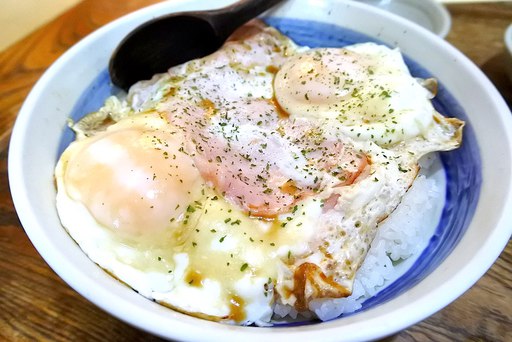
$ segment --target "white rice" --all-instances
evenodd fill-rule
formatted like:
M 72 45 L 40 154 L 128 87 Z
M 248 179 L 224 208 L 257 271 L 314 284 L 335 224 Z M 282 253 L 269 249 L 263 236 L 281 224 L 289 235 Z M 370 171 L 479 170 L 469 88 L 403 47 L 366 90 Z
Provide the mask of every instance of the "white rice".
M 325 321 L 338 317 L 344 313 L 351 313 L 361 308 L 364 301 L 370 298 L 388 286 L 407 271 L 428 244 L 440 215 L 440 208 L 434 208 L 433 203 L 438 207 L 440 202 L 444 200 L 444 193 L 437 177 L 425 177 L 426 171 L 422 171 L 413 184 L 398 207 L 379 227 L 377 234 L 367 255 L 365 260 L 356 274 L 352 295 L 346 298 L 334 299 L 323 299 L 311 301 L 309 308 L 314 314 L 298 314 L 294 308 L 286 305 L 276 304 L 274 310 L 274 321 L 306 320 L 315 315 L 320 319 Z M 426 161 L 422 160 L 424 170 L 426 170 L 435 158 L 430 158 Z

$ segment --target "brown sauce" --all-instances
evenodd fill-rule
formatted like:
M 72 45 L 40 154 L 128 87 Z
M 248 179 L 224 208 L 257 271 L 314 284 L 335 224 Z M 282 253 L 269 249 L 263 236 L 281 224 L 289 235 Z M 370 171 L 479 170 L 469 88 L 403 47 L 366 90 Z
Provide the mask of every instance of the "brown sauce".
M 242 298 L 236 295 L 231 295 L 229 300 L 230 304 L 230 313 L 229 318 L 237 322 L 241 322 L 241 321 L 245 320 L 246 316 L 245 309 L 245 303 Z
M 321 246 L 319 246 L 319 249 L 321 252 L 325 257 L 327 259 L 333 260 L 333 257 L 331 253 L 329 251 L 328 253 L 327 247 Z
M 198 287 L 202 287 L 204 278 L 200 272 L 193 270 L 189 270 L 185 277 L 185 281 L 191 286 Z
M 207 99 L 204 99 L 200 101 L 199 106 L 206 110 L 206 114 L 207 116 L 211 116 L 215 113 L 216 109 L 215 105 L 211 100 Z
M 174 87 L 172 87 L 168 89 L 163 95 L 163 97 L 175 96 L 177 89 Z
M 266 71 L 270 73 L 275 74 L 277 73 L 279 69 L 275 66 L 274 65 L 270 65 L 266 67 Z
M 285 119 L 289 118 L 290 114 L 283 108 L 281 106 L 277 100 L 275 96 L 273 96 L 270 101 L 274 106 L 275 107 L 279 118 L 281 119 Z
M 283 193 L 294 196 L 298 195 L 299 189 L 296 185 L 296 184 L 293 180 L 289 180 L 286 182 L 281 186 L 280 185 L 280 189 Z

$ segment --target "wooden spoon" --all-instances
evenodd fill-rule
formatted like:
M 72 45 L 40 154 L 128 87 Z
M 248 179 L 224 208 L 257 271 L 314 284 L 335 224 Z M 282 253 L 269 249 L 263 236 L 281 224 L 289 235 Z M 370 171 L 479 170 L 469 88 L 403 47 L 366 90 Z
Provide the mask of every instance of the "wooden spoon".
M 155 74 L 167 71 L 170 67 L 181 64 L 190 60 L 208 55 L 216 51 L 238 27 L 283 0 L 243 0 L 227 7 L 216 10 L 187 12 L 174 13 L 156 18 L 145 23 L 136 28 L 123 39 L 114 52 L 110 60 L 109 67 L 110 76 L 113 83 L 123 89 L 128 90 L 131 85 L 141 80 L 149 79 Z

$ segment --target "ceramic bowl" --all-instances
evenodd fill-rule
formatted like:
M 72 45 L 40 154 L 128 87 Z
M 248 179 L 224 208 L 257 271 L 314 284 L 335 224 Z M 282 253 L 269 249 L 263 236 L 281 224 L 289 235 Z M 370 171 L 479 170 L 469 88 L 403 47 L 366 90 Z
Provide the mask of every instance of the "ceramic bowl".
M 443 38 L 448 34 L 451 26 L 451 17 L 447 9 L 440 3 L 436 0 L 424 0 L 420 1 L 414 0 L 358 0 L 364 2 L 401 16 L 418 24 L 424 27 Z
M 12 134 L 9 153 L 9 181 L 16 209 L 22 224 L 35 247 L 54 271 L 75 290 L 95 304 L 116 317 L 141 329 L 166 338 L 181 340 L 210 340 L 277 341 L 285 339 L 309 341 L 314 340 L 368 340 L 386 336 L 419 322 L 449 304 L 475 283 L 495 261 L 506 244 L 512 232 L 512 135 L 512 119 L 510 111 L 494 87 L 478 68 L 461 53 L 433 33 L 403 18 L 358 2 L 339 0 L 290 0 L 263 16 L 267 21 L 288 34 L 300 44 L 315 46 L 339 46 L 369 40 L 400 47 L 414 75 L 422 77 L 434 76 L 440 83 L 439 93 L 434 103 L 438 110 L 448 116 L 457 116 L 467 122 L 462 148 L 443 155 L 442 160 L 447 182 L 445 203 L 434 233 L 427 247 L 408 272 L 389 287 L 366 302 L 358 312 L 326 322 L 280 327 L 251 327 L 231 326 L 203 320 L 173 311 L 144 298 L 114 279 L 89 260 L 61 226 L 55 206 L 54 168 L 59 155 L 72 138 L 67 125 L 68 117 L 76 118 L 98 107 L 107 96 L 118 91 L 109 82 L 107 67 L 110 55 L 121 39 L 135 26 L 156 16 L 175 11 L 196 10 L 227 5 L 229 0 L 210 2 L 194 0 L 180 0 L 160 3 L 133 13 L 101 28 L 75 45 L 48 69 L 31 91 L 20 112 Z

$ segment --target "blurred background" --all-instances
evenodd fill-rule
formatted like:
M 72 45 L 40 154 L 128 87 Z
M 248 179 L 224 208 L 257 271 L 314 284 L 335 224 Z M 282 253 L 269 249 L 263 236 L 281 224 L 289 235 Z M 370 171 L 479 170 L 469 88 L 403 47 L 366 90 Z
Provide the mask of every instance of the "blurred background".
M 80 0 L 1 0 L 0 23 L 0 32 L 3 32 L 0 36 L 0 51 L 22 38 L 40 26 L 50 21 L 68 9 L 80 2 Z

